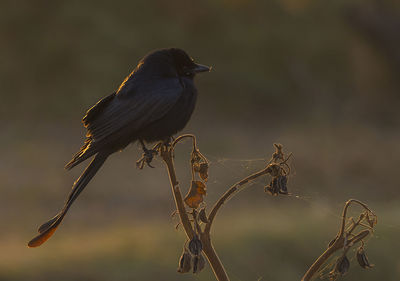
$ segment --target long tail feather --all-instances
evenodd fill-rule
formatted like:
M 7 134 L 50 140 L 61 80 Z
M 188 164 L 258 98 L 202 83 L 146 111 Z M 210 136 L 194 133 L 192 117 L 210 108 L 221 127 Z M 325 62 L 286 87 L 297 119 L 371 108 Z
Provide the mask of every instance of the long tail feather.
M 91 139 L 92 138 L 88 138 L 80 149 L 69 162 L 65 165 L 65 169 L 69 170 L 71 169 L 85 160 L 97 153 L 96 149 L 93 147 L 93 143 Z
M 40 234 L 31 240 L 28 244 L 29 247 L 35 247 L 39 246 L 49 239 L 55 231 L 63 219 L 72 204 L 80 194 L 93 177 L 102 166 L 109 155 L 109 153 L 98 153 L 75 183 L 74 184 L 62 211 L 50 220 L 40 226 L 38 230 Z

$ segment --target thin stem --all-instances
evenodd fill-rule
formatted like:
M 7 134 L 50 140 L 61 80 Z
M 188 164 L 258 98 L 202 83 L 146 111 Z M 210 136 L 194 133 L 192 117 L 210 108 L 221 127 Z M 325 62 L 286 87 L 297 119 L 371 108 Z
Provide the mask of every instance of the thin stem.
M 202 233 L 201 232 L 200 237 L 203 247 L 203 251 L 207 258 L 211 266 L 215 276 L 218 281 L 229 281 L 229 278 L 224 267 L 217 254 L 212 244 L 210 236 L 208 233 Z
M 345 204 L 344 209 L 343 207 L 342 218 L 342 223 L 340 228 L 339 235 L 338 236 L 340 237 L 344 235 L 344 230 L 346 222 L 347 212 L 348 208 L 351 204 L 352 203 L 356 203 L 360 205 L 368 211 L 372 213 L 373 213 L 368 207 L 367 205 L 358 200 L 354 199 L 349 199 Z
M 182 139 L 186 137 L 192 137 L 194 144 L 195 148 L 195 137 L 192 135 L 183 135 L 175 140 L 170 149 L 166 148 L 161 148 L 161 155 L 167 167 L 168 173 L 177 210 L 179 215 L 186 234 L 189 239 L 193 238 L 195 232 L 194 231 L 191 223 L 187 214 L 186 209 L 182 197 L 179 186 L 176 176 L 172 154 L 175 145 Z M 207 258 L 211 266 L 215 276 L 218 281 L 229 281 L 229 278 L 224 267 L 217 254 L 211 242 L 210 236 L 208 233 L 201 232 L 200 237 L 203 247 L 203 251 Z
M 302 281 L 309 281 L 320 268 L 335 252 L 343 247 L 339 247 L 344 244 L 344 239 L 342 238 L 340 239 L 339 239 L 320 256 L 318 258 L 310 267 L 305 274 L 301 280 Z
M 347 244 L 349 245 L 353 245 L 358 242 L 367 237 L 371 232 L 370 230 L 364 230 L 354 236 L 353 238 L 349 239 Z
M 261 176 L 269 173 L 269 168 L 267 165 L 267 167 L 243 179 L 236 183 L 227 190 L 219 199 L 215 204 L 212 209 L 210 213 L 208 218 L 208 222 L 205 227 L 204 232 L 206 233 L 210 233 L 211 227 L 215 217 L 218 211 L 222 206 L 229 198 L 233 197 L 236 192 L 239 191 L 242 186 L 251 181 Z
M 184 205 L 181 192 L 180 191 L 179 184 L 177 180 L 175 171 L 174 164 L 170 150 L 161 151 L 161 155 L 164 161 L 167 166 L 168 173 L 174 198 L 177 210 L 181 220 L 181 222 L 188 237 L 190 240 L 194 235 L 194 231 L 191 224 Z

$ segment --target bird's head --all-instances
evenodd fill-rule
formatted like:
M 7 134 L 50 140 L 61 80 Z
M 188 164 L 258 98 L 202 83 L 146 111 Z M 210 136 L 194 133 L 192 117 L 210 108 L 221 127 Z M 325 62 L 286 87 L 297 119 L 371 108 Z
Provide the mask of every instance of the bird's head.
M 193 78 L 197 73 L 210 71 L 211 67 L 195 63 L 193 59 L 184 51 L 178 48 L 170 48 L 168 49 L 163 49 L 155 51 L 149 54 L 142 59 L 138 66 L 141 67 L 151 69 L 153 74 L 161 76 L 174 76 L 178 75 L 184 77 Z
M 212 69 L 211 68 L 207 66 L 195 63 L 193 59 L 184 51 L 181 49 L 176 48 L 172 48 L 168 50 L 172 56 L 177 71 L 180 76 L 194 77 L 197 73 L 204 72 L 208 72 Z

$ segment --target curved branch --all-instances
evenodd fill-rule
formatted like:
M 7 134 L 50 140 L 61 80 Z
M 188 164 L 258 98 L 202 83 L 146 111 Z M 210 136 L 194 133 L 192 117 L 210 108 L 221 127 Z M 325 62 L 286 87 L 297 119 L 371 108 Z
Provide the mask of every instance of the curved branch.
M 365 209 L 373 214 L 373 212 L 369 209 L 367 205 L 358 200 L 354 199 L 349 199 L 348 202 L 347 200 L 343 209 L 342 216 L 342 221 L 340 229 L 338 236 L 341 237 L 342 237 L 344 233 L 345 223 L 346 225 L 347 212 L 348 208 L 351 204 L 352 203 L 356 203 L 360 205 Z
M 192 138 L 193 144 L 193 148 L 195 149 L 197 147 L 196 138 L 193 134 L 184 134 L 179 136 L 172 142 L 171 147 L 171 152 L 175 151 L 174 150 L 176 145 L 181 141 L 186 138 Z
M 261 176 L 269 173 L 270 171 L 269 166 L 268 166 L 263 169 L 243 179 L 236 183 L 227 190 L 214 205 L 208 217 L 208 222 L 205 227 L 204 232 L 206 233 L 210 233 L 211 227 L 215 217 L 218 211 L 226 201 L 227 200 L 232 197 L 239 191 L 242 186 L 251 181 Z

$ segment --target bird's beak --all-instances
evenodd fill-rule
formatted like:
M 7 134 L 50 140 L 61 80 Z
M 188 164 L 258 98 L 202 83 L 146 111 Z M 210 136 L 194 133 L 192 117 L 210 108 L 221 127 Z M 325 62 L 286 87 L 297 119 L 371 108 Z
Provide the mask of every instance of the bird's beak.
M 203 65 L 199 64 L 195 64 L 195 66 L 193 70 L 196 73 L 204 72 L 208 72 L 211 71 L 211 67 L 210 67 Z

